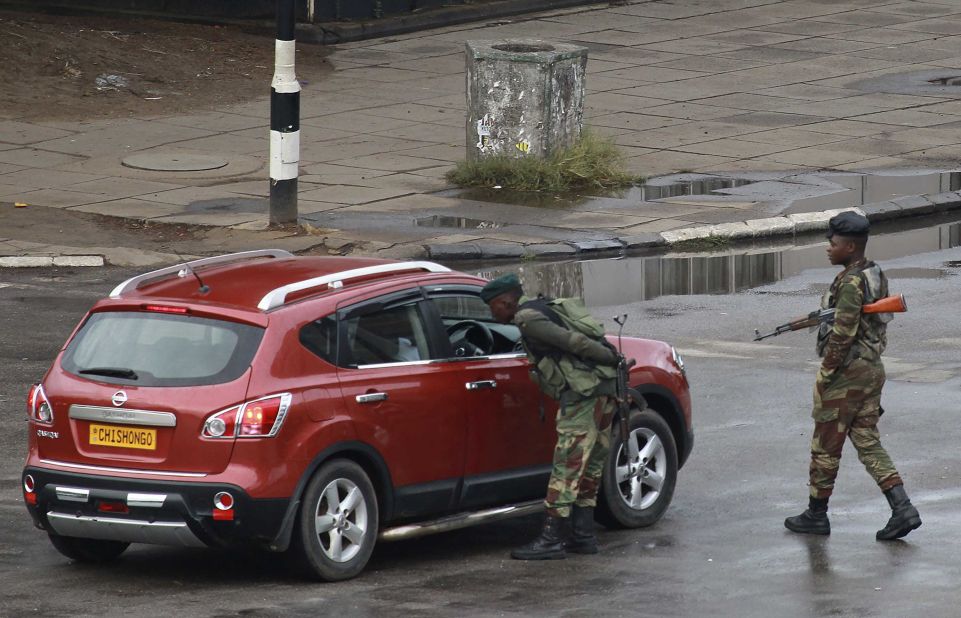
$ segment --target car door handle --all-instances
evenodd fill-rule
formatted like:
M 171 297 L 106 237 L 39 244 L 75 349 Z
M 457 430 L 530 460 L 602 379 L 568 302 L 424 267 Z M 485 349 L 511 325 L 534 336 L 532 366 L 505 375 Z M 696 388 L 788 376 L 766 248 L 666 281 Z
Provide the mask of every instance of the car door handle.
M 388 396 L 387 393 L 381 392 L 375 392 L 373 393 L 368 393 L 356 396 L 355 399 L 358 403 L 370 403 L 382 401 L 387 400 Z
M 465 385 L 467 390 L 493 389 L 497 387 L 497 382 L 494 380 L 483 380 L 481 381 L 471 382 L 467 382 Z

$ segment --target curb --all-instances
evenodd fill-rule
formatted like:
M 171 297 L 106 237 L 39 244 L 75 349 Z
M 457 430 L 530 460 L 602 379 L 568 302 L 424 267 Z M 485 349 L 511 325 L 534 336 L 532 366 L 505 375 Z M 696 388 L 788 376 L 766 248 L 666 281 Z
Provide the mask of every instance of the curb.
M 702 226 L 667 231 L 660 234 L 666 245 L 671 245 L 680 242 L 711 237 L 733 240 L 800 234 L 828 229 L 828 219 L 842 212 L 851 211 L 864 215 L 871 223 L 898 218 L 921 216 L 961 209 L 961 192 L 947 192 L 936 194 L 901 197 L 886 201 L 867 204 L 861 206 L 751 220 L 741 222 Z
M 867 217 L 872 223 L 887 220 L 936 214 L 961 209 L 961 192 L 947 192 L 937 194 L 910 196 L 852 207 L 709 225 L 694 226 L 657 233 L 650 233 L 603 240 L 525 245 L 513 244 L 507 247 L 502 243 L 465 242 L 461 243 L 423 245 L 423 258 L 451 260 L 470 260 L 500 258 L 550 258 L 584 256 L 599 257 L 610 254 L 623 255 L 634 250 L 668 248 L 684 242 L 715 238 L 737 241 L 759 238 L 771 238 L 816 232 L 828 229 L 828 221 L 840 212 L 854 211 Z
M 842 212 L 853 211 L 866 216 L 872 223 L 897 219 L 943 213 L 961 209 L 961 191 L 904 197 L 852 207 L 709 225 L 696 226 L 657 233 L 646 233 L 600 240 L 524 244 L 499 241 L 425 244 L 418 247 L 411 245 L 400 255 L 383 256 L 404 259 L 427 259 L 451 261 L 497 259 L 532 260 L 585 257 L 596 258 L 622 256 L 639 250 L 668 249 L 681 243 L 712 238 L 740 241 L 758 238 L 772 238 L 817 232 L 828 229 L 828 219 Z M 83 267 L 100 267 L 108 265 L 104 255 L 87 255 L 71 254 L 51 255 L 46 251 L 39 255 L 0 256 L 0 268 Z
M 55 266 L 60 267 L 101 267 L 105 265 L 104 257 L 100 255 L 62 255 L 58 256 L 0 256 L 0 268 L 34 268 Z

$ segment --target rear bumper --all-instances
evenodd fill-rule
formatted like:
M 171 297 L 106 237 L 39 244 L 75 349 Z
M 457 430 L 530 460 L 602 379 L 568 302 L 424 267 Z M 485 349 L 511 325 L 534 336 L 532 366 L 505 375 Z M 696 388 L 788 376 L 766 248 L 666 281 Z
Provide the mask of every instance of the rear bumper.
M 190 547 L 226 547 L 254 543 L 268 548 L 281 532 L 290 501 L 286 499 L 253 499 L 237 486 L 220 483 L 196 483 L 153 481 L 63 472 L 28 466 L 22 473 L 33 477 L 37 504 L 26 504 L 36 526 L 48 532 L 63 536 Z M 235 498 L 231 519 L 214 519 L 214 496 L 220 492 L 228 492 Z

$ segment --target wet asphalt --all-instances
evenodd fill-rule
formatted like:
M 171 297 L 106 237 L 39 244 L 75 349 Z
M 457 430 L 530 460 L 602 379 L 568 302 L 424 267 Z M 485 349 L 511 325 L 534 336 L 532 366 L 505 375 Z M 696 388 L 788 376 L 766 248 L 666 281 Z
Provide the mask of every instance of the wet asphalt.
M 729 295 L 664 295 L 645 300 L 591 303 L 598 317 L 629 313 L 626 333 L 672 341 L 684 356 L 692 384 L 696 441 L 666 516 L 649 530 L 599 531 L 602 553 L 546 563 L 510 561 L 507 551 L 536 532 L 537 519 L 527 518 L 378 547 L 366 572 L 353 581 L 323 585 L 299 580 L 270 555 L 136 546 L 114 564 L 98 567 L 68 563 L 30 523 L 18 488 L 25 443 L 24 402 L 28 385 L 37 379 L 86 308 L 132 272 L 121 268 L 7 270 L 0 281 L 0 419 L 8 429 L 0 437 L 0 616 L 246 615 L 435 616 L 957 616 L 961 498 L 958 415 L 961 362 L 957 309 L 961 300 L 961 248 L 930 251 L 886 259 L 881 264 L 892 274 L 891 291 L 907 294 L 910 309 L 890 325 L 881 440 L 891 454 L 925 523 L 902 541 L 879 543 L 873 538 L 888 516 L 887 504 L 847 446 L 830 512 L 833 534 L 826 538 L 799 537 L 784 530 L 782 520 L 805 506 L 811 391 L 816 364 L 812 334 L 800 331 L 755 344 L 752 329 L 770 327 L 814 308 L 836 269 L 815 262 L 779 281 Z M 882 236 L 874 246 L 883 254 Z

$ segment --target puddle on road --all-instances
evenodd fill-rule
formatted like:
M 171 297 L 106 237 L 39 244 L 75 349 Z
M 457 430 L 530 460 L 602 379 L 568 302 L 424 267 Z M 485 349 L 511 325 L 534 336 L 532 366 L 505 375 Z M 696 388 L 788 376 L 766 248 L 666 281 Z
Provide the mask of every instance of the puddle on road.
M 667 179 L 655 180 L 648 184 L 618 189 L 594 190 L 588 193 L 569 193 L 559 194 L 536 192 L 509 191 L 485 188 L 456 189 L 441 191 L 436 195 L 478 201 L 527 206 L 543 208 L 574 209 L 583 208 L 589 210 L 602 201 L 607 204 L 611 199 L 624 201 L 636 205 L 642 202 L 681 196 L 708 195 L 723 190 L 753 184 L 753 180 L 740 178 L 710 177 L 699 176 L 695 178 L 671 181 Z
M 909 196 L 942 193 L 961 189 L 961 172 L 939 172 L 901 175 L 826 174 L 819 176 L 843 188 L 825 194 L 797 199 L 781 212 L 786 214 L 817 211 L 828 209 L 854 207 Z
M 752 180 L 736 178 L 699 178 L 662 185 L 654 184 L 647 184 L 631 188 L 618 197 L 622 199 L 634 201 L 648 201 L 673 197 L 696 195 L 706 195 L 728 189 L 753 184 Z
M 826 242 L 822 240 L 804 245 L 703 254 L 671 254 L 657 256 L 544 263 L 534 262 L 467 269 L 489 279 L 508 272 L 518 272 L 528 294 L 541 293 L 554 297 L 582 297 L 588 306 L 623 304 L 669 295 L 730 294 L 779 281 L 810 268 L 830 268 L 825 252 Z M 868 256 L 880 262 L 917 254 L 961 246 L 961 222 L 956 221 L 910 230 L 887 231 L 880 225 L 868 244 Z M 941 269 L 904 268 L 887 271 L 890 277 L 911 278 L 949 276 L 955 274 Z M 946 263 L 947 268 L 961 266 L 960 261 Z
M 702 202 L 718 204 L 732 200 L 756 202 L 774 213 L 797 213 L 858 206 L 908 196 L 942 193 L 961 189 L 961 172 L 905 170 L 900 172 L 875 173 L 829 172 L 802 174 L 754 174 L 742 176 L 729 175 L 679 174 L 652 179 L 646 184 L 622 189 L 589 191 L 567 194 L 507 191 L 484 188 L 452 189 L 437 192 L 437 196 L 539 208 L 581 211 L 603 211 L 605 207 L 636 208 L 641 215 L 645 203 L 684 196 L 703 196 Z
M 438 215 L 433 215 L 414 219 L 414 225 L 420 227 L 432 227 L 466 229 L 495 229 L 503 227 L 506 224 L 499 222 L 461 217 Z
M 752 180 L 733 178 L 710 177 L 672 182 L 665 184 L 648 184 L 617 189 L 595 190 L 588 194 L 574 193 L 559 194 L 535 192 L 507 191 L 484 188 L 457 189 L 441 191 L 435 195 L 476 201 L 525 206 L 548 209 L 571 210 L 583 210 L 588 211 L 602 209 L 604 205 L 611 205 L 612 201 L 637 206 L 644 202 L 674 197 L 704 195 L 720 195 L 718 191 L 753 184 Z

